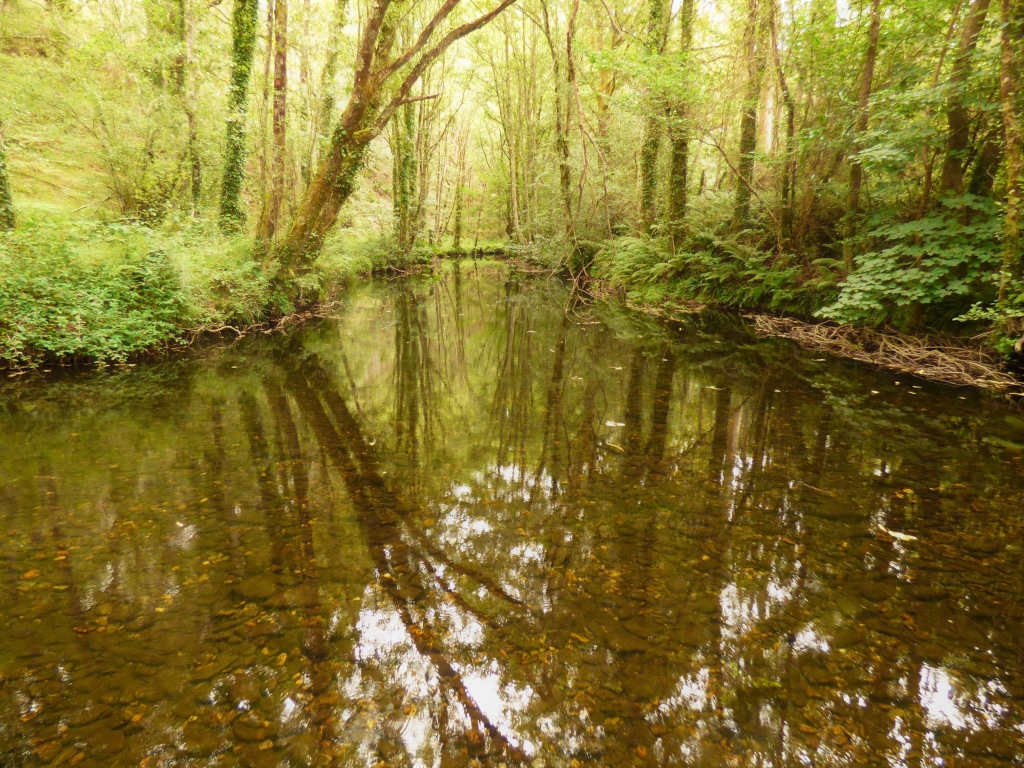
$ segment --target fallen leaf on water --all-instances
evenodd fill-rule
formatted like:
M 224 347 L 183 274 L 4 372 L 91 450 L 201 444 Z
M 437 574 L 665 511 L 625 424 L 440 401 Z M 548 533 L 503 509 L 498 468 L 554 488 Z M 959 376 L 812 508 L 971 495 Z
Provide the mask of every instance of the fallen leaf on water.
M 589 641 L 588 639 L 580 635 L 571 632 L 570 637 L 575 640 L 582 643 L 588 643 Z
M 288 657 L 286 653 L 280 653 L 276 659 L 276 666 L 283 666 L 286 662 Z
M 23 574 L 21 578 L 25 580 L 29 580 L 37 578 L 40 574 L 40 570 L 32 569 Z
M 624 453 L 625 452 L 623 448 L 615 444 L 610 442 L 606 442 L 605 445 L 606 445 Z

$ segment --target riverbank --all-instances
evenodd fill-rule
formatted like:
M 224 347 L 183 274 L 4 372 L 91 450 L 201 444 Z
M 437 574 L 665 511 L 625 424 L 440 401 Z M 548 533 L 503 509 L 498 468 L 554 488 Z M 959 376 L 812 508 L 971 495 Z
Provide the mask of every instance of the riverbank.
M 313 299 L 303 310 L 276 304 L 271 287 L 272 272 L 253 258 L 250 238 L 226 235 L 208 221 L 172 221 L 157 229 L 133 224 L 76 221 L 28 226 L 0 237 L 0 365 L 16 375 L 43 366 L 91 363 L 124 363 L 147 355 L 185 348 L 207 338 L 274 332 L 300 321 L 329 314 L 347 285 L 370 274 L 397 276 L 433 270 L 443 261 L 467 258 L 503 258 L 524 271 L 557 272 L 548 255 L 493 243 L 466 249 L 419 248 L 399 258 L 383 241 L 332 239 L 303 287 Z M 822 322 L 723 305 L 723 309 L 744 312 L 759 335 L 789 338 L 807 348 L 930 380 L 1016 395 L 1024 390 L 1024 382 L 1004 369 L 1004 362 L 994 350 L 948 334 L 881 331 L 849 324 Z M 597 261 L 598 277 L 587 277 L 587 293 L 616 301 L 639 311 L 666 318 L 678 318 L 709 306 L 667 285 L 653 287 L 607 277 L 608 267 Z
M 921 333 L 906 333 L 889 328 L 880 330 L 849 324 L 810 321 L 794 317 L 763 312 L 742 312 L 752 323 L 757 335 L 791 339 L 806 348 L 928 380 L 956 386 L 969 386 L 1006 394 L 1013 398 L 1024 397 L 1024 381 L 1006 369 L 1004 359 L 993 349 L 966 339 L 929 330 Z M 709 304 L 665 294 L 654 300 L 645 300 L 642 296 L 612 285 L 609 281 L 597 278 L 589 280 L 587 290 L 594 296 L 621 302 L 633 309 L 668 320 L 673 320 L 705 310 Z M 727 306 L 715 308 L 727 311 L 741 311 Z
M 251 236 L 224 234 L 211 219 L 170 219 L 155 227 L 120 221 L 58 220 L 27 222 L 12 232 L 0 234 L 0 367 L 17 374 L 37 368 L 77 364 L 124 363 L 153 354 L 188 347 L 205 338 L 272 331 L 329 311 L 350 283 L 371 274 L 400 275 L 432 267 L 439 258 L 489 258 L 506 253 L 502 246 L 484 242 L 466 250 L 421 248 L 400 256 L 393 252 L 385 239 L 353 239 L 342 233 L 329 238 L 313 272 L 303 277 L 300 288 L 307 299 L 299 308 L 274 294 L 272 265 L 254 258 Z

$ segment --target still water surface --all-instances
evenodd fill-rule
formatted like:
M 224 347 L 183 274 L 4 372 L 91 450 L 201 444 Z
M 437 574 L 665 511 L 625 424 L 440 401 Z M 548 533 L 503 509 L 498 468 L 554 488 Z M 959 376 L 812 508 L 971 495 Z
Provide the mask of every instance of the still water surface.
M 1019 411 L 970 391 L 934 386 L 803 352 L 787 342 L 755 340 L 736 320 L 708 315 L 666 325 L 607 304 L 573 305 L 563 286 L 469 263 L 436 278 L 367 285 L 352 292 L 337 319 L 113 373 L 82 373 L 0 387 L 0 765 L 155 766 L 787 766 L 794 765 L 990 766 L 1024 763 L 1024 494 L 1021 489 L 1024 425 Z

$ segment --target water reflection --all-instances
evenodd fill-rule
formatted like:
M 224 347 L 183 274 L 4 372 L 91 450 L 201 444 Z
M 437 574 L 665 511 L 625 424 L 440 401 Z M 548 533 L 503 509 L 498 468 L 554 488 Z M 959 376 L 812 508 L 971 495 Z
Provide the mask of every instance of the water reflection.
M 110 377 L 76 376 L 1 391 L 0 510 L 6 535 L 0 618 L 0 762 L 12 765 L 699 765 L 993 765 L 1024 760 L 1022 717 L 1020 437 L 1024 422 L 1002 405 L 903 382 L 844 363 L 817 361 L 783 343 L 754 341 L 734 320 L 709 315 L 668 327 L 605 305 L 581 305 L 557 285 L 471 265 L 434 279 L 370 286 L 353 293 L 344 317 L 283 339 L 263 338 Z

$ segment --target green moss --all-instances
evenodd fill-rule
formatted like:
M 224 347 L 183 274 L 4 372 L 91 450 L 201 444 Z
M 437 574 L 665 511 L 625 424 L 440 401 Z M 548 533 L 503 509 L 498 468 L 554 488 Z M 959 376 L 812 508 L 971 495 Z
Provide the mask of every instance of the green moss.
M 6 230 L 13 229 L 15 225 L 15 218 L 6 162 L 6 150 L 1 136 L 0 139 L 0 230 Z

